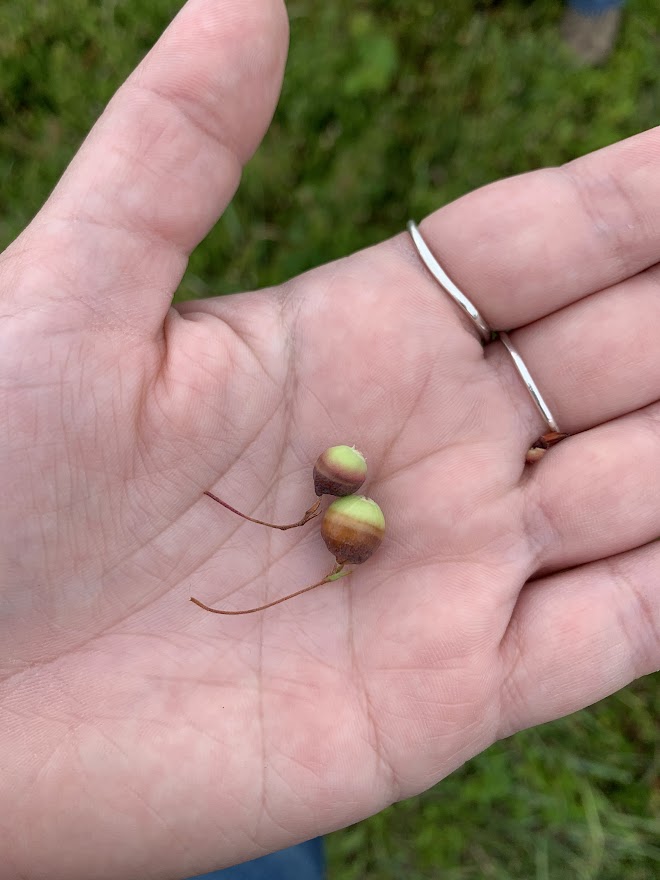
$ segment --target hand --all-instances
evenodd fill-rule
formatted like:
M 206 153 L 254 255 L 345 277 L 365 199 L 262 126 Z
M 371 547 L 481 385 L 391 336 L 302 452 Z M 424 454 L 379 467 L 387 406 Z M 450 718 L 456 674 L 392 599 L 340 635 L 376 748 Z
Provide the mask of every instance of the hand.
M 658 450 L 660 366 L 657 350 L 660 201 L 660 131 L 651 132 L 568 165 L 488 186 L 435 213 L 420 227 L 441 262 L 495 328 L 508 328 L 562 428 L 574 434 L 527 468 L 524 452 L 545 428 L 500 342 L 482 348 L 472 327 L 425 271 L 406 234 L 275 289 L 170 307 L 189 254 L 226 206 L 275 106 L 285 56 L 286 14 L 277 0 L 192 0 L 106 111 L 42 212 L 0 260 L 2 454 L 0 694 L 0 860 L 11 878 L 181 877 L 247 859 L 342 826 L 427 788 L 500 737 L 582 708 L 660 666 Z M 242 521 L 201 494 L 207 489 L 261 519 L 294 521 L 314 499 L 310 469 L 318 453 L 333 443 L 356 443 L 370 461 L 367 489 L 384 510 L 389 529 L 380 551 L 349 577 L 259 614 L 222 619 L 190 604 L 190 595 L 221 608 L 248 608 L 318 580 L 333 566 L 315 522 L 284 534 Z

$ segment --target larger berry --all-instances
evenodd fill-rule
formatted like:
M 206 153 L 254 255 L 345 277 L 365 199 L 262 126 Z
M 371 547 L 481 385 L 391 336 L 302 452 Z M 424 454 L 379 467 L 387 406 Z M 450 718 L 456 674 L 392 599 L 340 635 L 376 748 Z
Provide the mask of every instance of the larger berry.
M 385 521 L 382 511 L 376 502 L 364 496 L 352 495 L 339 498 L 330 504 L 324 516 L 321 530 L 323 538 L 328 548 L 333 554 L 339 564 L 359 564 L 367 560 L 382 542 L 385 530 Z

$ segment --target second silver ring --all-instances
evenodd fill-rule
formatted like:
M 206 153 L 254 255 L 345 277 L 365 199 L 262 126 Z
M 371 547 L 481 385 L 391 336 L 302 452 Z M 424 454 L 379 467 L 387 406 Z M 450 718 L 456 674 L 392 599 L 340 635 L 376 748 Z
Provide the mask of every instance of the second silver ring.
M 556 421 L 530 373 L 525 363 L 506 332 L 500 330 L 498 335 L 511 357 L 515 366 L 525 385 L 534 403 L 551 431 L 561 433 Z
M 477 328 L 484 342 L 488 342 L 492 337 L 491 329 L 478 310 L 474 305 L 447 275 L 431 252 L 414 221 L 409 220 L 407 226 L 414 245 L 420 257 L 428 270 L 444 290 L 468 316 Z

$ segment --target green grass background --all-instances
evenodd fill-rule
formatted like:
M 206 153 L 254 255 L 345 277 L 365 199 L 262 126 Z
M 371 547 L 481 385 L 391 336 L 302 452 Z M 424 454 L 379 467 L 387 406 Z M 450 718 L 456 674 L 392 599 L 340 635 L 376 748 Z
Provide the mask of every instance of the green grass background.
M 409 216 L 418 218 L 467 191 L 500 177 L 566 160 L 655 125 L 660 119 L 660 4 L 655 0 L 631 0 L 616 53 L 603 69 L 578 69 L 558 41 L 561 0 L 456 2 L 433 0 L 290 0 L 292 44 L 282 100 L 266 141 L 248 168 L 238 197 L 193 257 L 177 298 L 191 298 L 268 285 L 399 232 Z M 331 880 L 440 878 L 444 880 L 577 878 L 581 880 L 653 880 L 660 877 L 659 680 L 648 678 L 588 710 L 497 744 L 429 792 L 328 838 Z M 0 5 L 0 246 L 7 245 L 36 212 L 109 97 L 175 13 L 179 5 L 169 0 L 25 0 Z

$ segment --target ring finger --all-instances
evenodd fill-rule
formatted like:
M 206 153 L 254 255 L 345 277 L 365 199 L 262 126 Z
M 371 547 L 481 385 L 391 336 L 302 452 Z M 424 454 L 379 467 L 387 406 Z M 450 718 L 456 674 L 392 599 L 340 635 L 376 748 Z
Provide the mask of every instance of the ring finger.
M 660 322 L 659 268 L 653 268 L 597 294 L 587 297 L 513 333 L 511 337 L 555 418 L 561 431 L 572 433 L 583 431 L 651 404 L 660 397 L 660 360 L 657 356 L 657 327 Z M 502 376 L 524 423 L 521 445 L 531 442 L 545 426 L 503 345 L 499 342 L 487 347 L 486 357 Z

